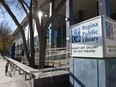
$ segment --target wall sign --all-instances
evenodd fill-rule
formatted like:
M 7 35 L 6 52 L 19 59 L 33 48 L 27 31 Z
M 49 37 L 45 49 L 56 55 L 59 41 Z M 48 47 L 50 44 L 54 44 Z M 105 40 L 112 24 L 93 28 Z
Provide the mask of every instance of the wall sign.
M 71 26 L 71 56 L 76 57 L 96 57 L 100 58 L 103 57 L 103 46 L 102 31 L 102 25 L 101 16 L 99 16 L 94 18 L 93 18 L 78 24 Z

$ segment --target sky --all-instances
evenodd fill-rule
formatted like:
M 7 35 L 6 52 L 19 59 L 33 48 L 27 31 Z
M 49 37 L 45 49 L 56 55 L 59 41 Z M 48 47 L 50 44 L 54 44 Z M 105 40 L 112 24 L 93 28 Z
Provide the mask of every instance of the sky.
M 15 31 L 15 30 L 17 27 L 12 19 L 5 9 L 2 7 L 4 14 L 4 16 L 1 10 L 0 8 L 0 23 L 4 21 L 4 22 L 8 23 L 8 24 L 12 30 L 12 32 Z M 17 10 L 15 6 L 10 6 L 10 8 L 20 23 L 22 21 L 25 15 L 25 14 L 22 10 L 21 13 L 18 9 Z

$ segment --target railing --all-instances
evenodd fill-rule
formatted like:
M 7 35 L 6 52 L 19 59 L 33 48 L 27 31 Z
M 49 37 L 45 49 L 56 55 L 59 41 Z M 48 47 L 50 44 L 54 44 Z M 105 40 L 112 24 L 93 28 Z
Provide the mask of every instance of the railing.
M 39 71 L 44 73 L 45 72 L 50 72 L 54 71 L 65 70 L 69 71 L 69 66 L 65 66 L 61 67 L 53 68 L 48 68 L 39 70 Z
M 21 70 L 22 71 L 25 77 L 25 81 L 27 79 L 27 75 L 29 75 L 31 77 L 32 74 L 33 76 L 33 73 L 38 72 L 38 70 L 30 67 L 19 62 L 13 59 L 6 57 L 4 58 L 8 61 L 9 61 L 10 66 L 11 66 L 17 70 L 18 67 L 19 73 L 20 74 L 21 74 Z
M 51 68 L 37 69 L 32 68 L 19 62 L 17 62 L 17 61 L 7 57 L 4 58 L 8 61 L 9 61 L 9 63 L 15 71 L 18 70 L 19 71 L 19 75 L 23 75 L 24 73 L 25 79 L 25 80 L 29 80 L 31 85 L 31 87 L 34 87 L 34 79 L 43 78 L 45 75 L 52 78 L 52 76 L 56 75 L 59 74 L 57 75 L 64 74 L 68 74 L 69 72 L 69 67 L 67 66 Z M 29 77 L 28 78 L 30 79 L 27 79 L 27 74 Z
M 54 48 L 50 49 L 46 49 L 46 63 L 47 65 L 51 64 L 52 66 L 56 66 L 61 67 L 59 66 L 64 66 L 68 65 L 69 55 L 69 53 L 66 48 Z M 67 56 L 68 54 L 68 58 Z
M 63 48 L 52 48 L 46 49 L 45 62 L 46 65 L 55 66 L 59 67 L 62 66 L 67 66 L 69 63 L 69 51 L 65 48 L 67 47 Z M 39 57 L 39 52 L 36 52 L 35 55 L 35 64 L 38 65 Z M 25 55 L 24 57 L 23 55 L 22 60 L 23 62 L 27 64 L 28 64 L 28 62 Z
M 66 48 L 49 48 L 51 49 L 46 49 L 45 62 L 46 65 L 55 66 L 60 67 L 61 66 L 65 66 L 69 64 L 69 50 L 68 52 Z M 37 62 L 38 62 L 39 58 L 39 54 L 37 54 L 36 57 Z M 38 63 L 36 63 L 36 64 L 37 64 Z

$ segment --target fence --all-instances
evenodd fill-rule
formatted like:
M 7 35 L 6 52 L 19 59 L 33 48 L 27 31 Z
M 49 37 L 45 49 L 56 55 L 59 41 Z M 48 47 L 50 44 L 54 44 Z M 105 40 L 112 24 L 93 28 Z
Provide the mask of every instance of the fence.
M 60 67 L 61 66 L 65 66 L 69 64 L 69 51 L 65 48 L 67 47 L 63 48 L 52 48 L 46 49 L 45 62 L 46 65 L 55 66 Z M 36 52 L 35 55 L 35 64 L 38 65 L 39 57 L 39 52 Z M 22 62 L 26 64 L 28 64 L 28 62 L 26 56 L 24 56 L 26 55 L 22 56 Z

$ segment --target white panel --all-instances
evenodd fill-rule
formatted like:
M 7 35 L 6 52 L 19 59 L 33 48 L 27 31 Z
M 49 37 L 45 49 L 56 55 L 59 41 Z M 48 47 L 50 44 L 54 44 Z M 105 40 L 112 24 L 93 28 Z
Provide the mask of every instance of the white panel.
M 72 38 L 71 44 L 72 42 L 71 49 L 71 56 L 78 57 L 95 57 L 102 58 L 103 56 L 103 43 L 102 38 L 103 40 L 102 35 L 102 27 L 101 22 L 102 24 L 101 17 L 102 16 L 98 16 L 98 17 L 93 18 L 78 24 L 71 27 L 72 28 L 71 33 L 71 40 Z

